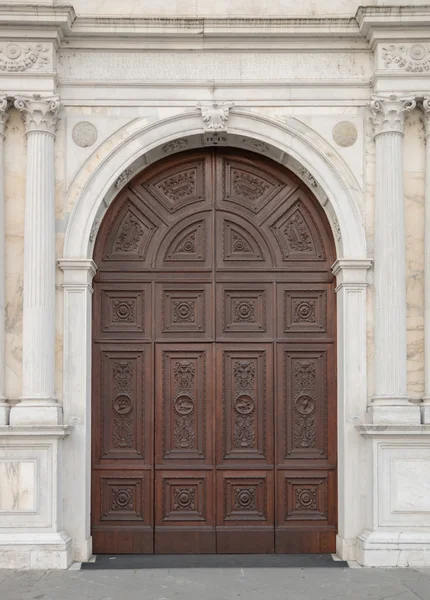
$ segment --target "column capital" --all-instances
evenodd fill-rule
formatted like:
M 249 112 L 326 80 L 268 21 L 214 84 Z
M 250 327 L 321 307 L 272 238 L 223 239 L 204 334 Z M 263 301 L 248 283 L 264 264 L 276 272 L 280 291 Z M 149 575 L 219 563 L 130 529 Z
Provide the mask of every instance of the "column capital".
M 372 266 L 372 259 L 343 259 L 341 258 L 336 260 L 332 267 L 332 274 L 336 277 L 337 283 L 336 291 L 347 286 L 356 287 L 360 286 L 365 287 L 368 285 L 367 278 L 367 272 Z
M 405 118 L 405 114 L 416 107 L 416 100 L 411 96 L 398 96 L 394 93 L 389 96 L 372 95 L 370 104 L 371 118 L 374 128 L 374 137 L 382 133 L 399 133 L 403 135 Z
M 430 136 L 430 96 L 425 96 L 422 103 L 420 106 L 421 111 L 423 115 L 423 117 L 425 128 L 425 138 L 426 138 Z
M 10 108 L 10 103 L 5 93 L 0 93 L 0 136 L 5 137 L 5 125 L 7 121 L 9 116 L 8 111 L 9 106 Z
M 60 106 L 59 96 L 43 97 L 37 93 L 30 96 L 17 96 L 15 100 L 14 105 L 22 114 L 26 129 L 26 133 L 38 132 L 47 133 L 55 136 L 55 134 Z

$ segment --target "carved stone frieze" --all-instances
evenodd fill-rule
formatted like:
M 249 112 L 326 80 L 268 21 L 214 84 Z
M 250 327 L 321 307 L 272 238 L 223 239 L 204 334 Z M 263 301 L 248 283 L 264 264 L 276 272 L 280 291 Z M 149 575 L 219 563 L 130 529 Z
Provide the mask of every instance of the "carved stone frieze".
M 229 110 L 234 106 L 234 102 L 226 102 L 224 103 L 214 103 L 204 104 L 200 103 L 196 105 L 201 112 L 204 130 L 206 132 L 226 132 L 229 118 Z
M 39 94 L 34 94 L 31 96 L 17 96 L 14 105 L 22 114 L 27 133 L 37 132 L 55 134 L 58 119 L 58 115 L 60 108 L 60 101 L 58 96 L 43 97 Z
M 317 188 L 317 183 L 315 179 L 311 174 L 305 167 L 301 167 L 299 171 L 300 176 L 307 185 L 313 188 Z
M 117 189 L 121 189 L 129 180 L 134 172 L 134 168 L 132 167 L 128 167 L 128 168 L 123 171 L 123 172 L 115 182 L 115 186 Z
M 38 70 L 49 64 L 49 48 L 41 44 L 23 44 L 16 42 L 10 42 L 0 48 L 0 71 L 7 72 L 22 72 L 33 69 Z
M 183 138 L 179 139 L 173 140 L 172 141 L 165 144 L 162 148 L 162 152 L 165 154 L 169 154 L 173 153 L 178 152 L 185 149 L 188 145 L 188 140 Z
M 430 71 L 430 48 L 428 45 L 415 43 L 413 44 L 393 44 L 382 48 L 382 57 L 385 68 L 403 70 L 414 73 L 419 72 L 426 72 Z
M 371 118 L 374 128 L 374 136 L 383 133 L 392 132 L 403 133 L 406 113 L 414 109 L 416 105 L 416 100 L 412 97 L 397 96 L 393 94 L 388 97 L 380 96 L 375 95 L 371 97 L 370 107 L 371 113 Z

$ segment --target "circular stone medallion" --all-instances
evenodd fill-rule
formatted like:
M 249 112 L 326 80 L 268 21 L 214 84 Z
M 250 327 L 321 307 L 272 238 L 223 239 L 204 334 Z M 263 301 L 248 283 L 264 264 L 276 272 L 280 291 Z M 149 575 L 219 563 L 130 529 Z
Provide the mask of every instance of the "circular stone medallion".
M 113 403 L 113 407 L 116 413 L 120 415 L 125 415 L 129 413 L 132 409 L 132 402 L 130 397 L 124 394 L 120 394 L 122 395 L 117 396 Z
M 72 132 L 72 138 L 75 143 L 79 146 L 85 148 L 91 146 L 96 142 L 98 135 L 96 127 L 90 122 L 83 121 L 75 125 Z
M 335 125 L 332 132 L 334 141 L 341 147 L 350 147 L 356 142 L 358 134 L 357 130 L 353 122 L 347 121 L 341 121 Z

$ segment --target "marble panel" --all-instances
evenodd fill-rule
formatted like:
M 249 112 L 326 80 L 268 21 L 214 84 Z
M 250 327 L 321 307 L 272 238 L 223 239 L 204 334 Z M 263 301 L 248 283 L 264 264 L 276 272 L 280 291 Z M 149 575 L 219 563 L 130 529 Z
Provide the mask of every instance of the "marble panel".
M 35 492 L 36 478 L 36 470 L 37 466 L 36 461 L 0 460 L 0 512 L 24 512 L 33 511 L 37 509 Z

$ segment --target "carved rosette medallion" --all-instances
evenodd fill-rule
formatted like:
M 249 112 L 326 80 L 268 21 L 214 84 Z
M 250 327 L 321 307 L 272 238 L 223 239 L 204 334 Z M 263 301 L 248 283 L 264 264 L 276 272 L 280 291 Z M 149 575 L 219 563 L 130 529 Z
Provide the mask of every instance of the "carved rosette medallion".
M 315 511 L 317 510 L 317 492 L 316 488 L 296 488 L 295 493 L 295 499 L 296 501 L 295 506 L 296 510 Z
M 233 428 L 233 447 L 236 449 L 242 449 L 255 448 L 256 440 L 255 422 L 256 406 L 254 397 L 254 388 L 256 372 L 254 363 L 246 361 L 236 361 L 233 370 L 235 390 L 235 398 L 233 404 L 234 423 Z
M 132 412 L 133 412 L 132 389 L 133 369 L 131 361 L 115 361 L 113 369 L 114 397 L 112 408 L 114 414 L 112 434 L 112 440 L 114 448 L 131 448 L 134 442 L 133 423 Z
M 234 318 L 235 322 L 255 322 L 255 302 L 250 300 L 235 300 L 233 304 L 234 312 Z
M 134 314 L 135 302 L 131 300 L 130 301 L 124 300 L 114 300 L 112 304 L 113 311 L 112 320 L 114 322 L 134 322 Z
M 189 488 L 174 488 L 173 507 L 173 511 L 177 512 L 188 511 L 196 511 L 196 490 L 193 486 Z
M 416 107 L 416 100 L 412 97 L 400 97 L 393 94 L 387 97 L 373 95 L 370 102 L 371 118 L 374 128 L 374 136 L 384 133 L 399 133 L 403 134 L 406 113 L 412 110 Z
M 195 322 L 195 302 L 191 301 L 183 300 L 173 301 L 173 322 L 177 323 L 182 322 Z
M 194 364 L 190 361 L 176 361 L 174 367 L 174 377 L 177 394 L 173 404 L 174 412 L 173 435 L 173 445 L 176 450 L 186 450 L 194 448 L 195 444 L 195 429 L 194 424 L 195 414 L 195 402 L 192 393 L 196 372 Z
M 234 503 L 233 507 L 235 511 L 257 511 L 257 502 L 256 491 L 257 491 L 255 487 L 241 487 L 237 486 L 234 490 Z
M 293 300 L 293 322 L 298 323 L 302 322 L 315 323 L 316 321 L 316 300 Z
M 127 510 L 133 510 L 133 488 L 124 488 L 112 488 L 112 503 L 111 510 L 116 511 Z
M 97 129 L 92 123 L 85 121 L 75 124 L 72 133 L 72 138 L 76 145 L 85 148 L 92 146 L 96 142 L 98 135 Z

